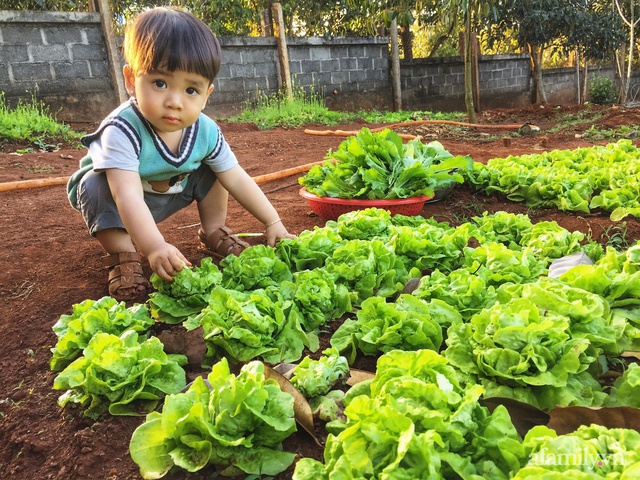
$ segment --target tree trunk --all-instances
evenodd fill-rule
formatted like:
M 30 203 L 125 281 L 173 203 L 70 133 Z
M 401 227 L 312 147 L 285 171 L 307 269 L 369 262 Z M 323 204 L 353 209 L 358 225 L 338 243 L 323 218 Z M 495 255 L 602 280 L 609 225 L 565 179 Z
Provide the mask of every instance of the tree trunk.
M 440 36 L 435 42 L 428 56 L 430 58 L 434 56 L 439 48 L 448 38 L 451 34 L 453 30 L 455 25 L 455 21 L 451 21 L 451 22 L 447 31 L 447 32 Z
M 575 64 L 577 80 L 577 103 L 582 105 L 583 101 L 583 100 L 581 84 L 580 61 L 580 55 L 578 51 L 576 51 L 575 54 Z
M 588 63 L 586 59 L 584 59 L 584 64 L 581 82 L 582 96 L 581 94 L 582 101 L 583 103 L 587 101 L 588 87 Z
M 467 10 L 465 14 L 464 50 L 464 73 L 465 95 L 465 104 L 469 123 L 476 123 L 476 114 L 473 97 L 473 79 L 472 56 L 472 49 L 471 12 Z
M 273 3 L 273 9 L 278 57 L 281 84 L 279 85 L 280 89 L 284 92 L 288 100 L 293 100 L 293 89 L 291 81 L 290 67 L 289 62 L 288 49 L 285 32 L 282 8 L 280 3 Z
M 479 113 L 481 109 L 480 106 L 480 97 L 479 74 L 479 63 L 478 59 L 479 51 L 479 44 L 477 36 L 475 30 L 471 35 L 471 42 L 470 40 L 472 58 L 471 62 L 472 68 L 472 84 L 474 107 L 475 112 Z
M 412 53 L 413 43 L 412 33 L 409 25 L 401 25 L 400 28 L 400 37 L 402 42 L 403 52 L 403 57 L 405 60 L 409 60 L 413 59 L 413 51 Z
M 633 6 L 633 1 L 630 1 L 630 5 L 631 17 L 629 24 L 630 24 L 630 36 L 627 67 L 626 76 L 624 84 L 624 87 L 621 92 L 621 106 L 625 106 L 627 102 L 628 98 L 630 85 L 631 81 L 631 74 L 635 40 L 635 28 L 636 26 L 634 4 Z
M 401 80 L 400 75 L 399 46 L 398 48 L 398 34 L 397 21 L 395 18 L 391 24 L 391 29 L 392 72 L 393 93 L 394 107 L 394 111 L 398 111 L 402 110 Z
M 533 95 L 532 102 L 535 103 L 547 104 L 548 103 L 543 83 L 542 70 L 542 54 L 543 48 L 539 45 L 530 45 L 530 52 L 532 64 Z

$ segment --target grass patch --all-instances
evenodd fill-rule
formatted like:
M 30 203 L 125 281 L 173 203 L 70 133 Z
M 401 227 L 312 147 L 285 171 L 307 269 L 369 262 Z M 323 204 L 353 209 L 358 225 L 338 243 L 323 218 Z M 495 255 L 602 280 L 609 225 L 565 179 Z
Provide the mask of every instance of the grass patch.
M 268 95 L 258 92 L 255 100 L 245 102 L 243 111 L 240 115 L 229 117 L 229 121 L 254 123 L 262 130 L 278 127 L 291 128 L 298 128 L 306 124 L 336 125 L 348 121 L 348 115 L 341 112 L 330 111 L 319 96 L 313 92 L 306 93 L 303 89 L 295 89 L 293 98 L 289 98 L 283 93 Z
M 616 140 L 626 138 L 637 138 L 639 127 L 636 125 L 623 125 L 613 129 L 600 128 L 593 125 L 583 133 L 583 138 L 591 141 L 608 140 Z
M 347 123 L 363 122 L 370 123 L 399 123 L 423 119 L 450 120 L 458 120 L 466 118 L 464 113 L 434 113 L 426 111 L 408 111 L 386 112 L 376 110 L 352 112 L 332 111 L 327 108 L 321 96 L 312 90 L 308 92 L 301 88 L 294 89 L 293 98 L 289 99 L 281 93 L 269 95 L 258 92 L 256 99 L 245 103 L 243 111 L 239 115 L 230 117 L 226 120 L 233 122 L 246 122 L 253 123 L 262 130 L 278 127 L 289 128 L 297 128 L 311 124 L 332 126 Z
M 0 141 L 32 144 L 38 146 L 60 142 L 72 145 L 78 144 L 82 133 L 75 132 L 70 126 L 57 122 L 44 103 L 36 100 L 35 95 L 33 95 L 30 102 L 19 101 L 15 108 L 11 108 L 6 104 L 4 93 L 0 91 Z
M 602 113 L 597 111 L 583 110 L 576 113 L 565 114 L 560 116 L 557 120 L 557 125 L 549 130 L 549 133 L 557 133 L 566 128 L 580 124 L 595 122 L 602 117 Z

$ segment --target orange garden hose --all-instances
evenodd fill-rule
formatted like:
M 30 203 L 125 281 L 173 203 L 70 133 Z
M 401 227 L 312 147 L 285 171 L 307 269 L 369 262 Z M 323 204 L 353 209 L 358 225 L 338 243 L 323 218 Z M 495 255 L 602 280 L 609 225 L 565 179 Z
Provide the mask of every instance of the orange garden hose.
M 36 188 L 48 186 L 63 185 L 67 183 L 69 177 L 49 177 L 51 178 L 46 178 L 0 183 L 0 192 L 4 192 L 16 190 Z
M 46 178 L 0 183 L 0 192 L 4 192 L 17 190 L 37 188 L 48 186 L 65 185 L 70 177 L 51 177 Z M 257 184 L 263 184 L 283 178 L 308 171 L 314 165 L 324 163 L 326 160 L 319 161 L 290 168 L 279 171 L 252 177 Z

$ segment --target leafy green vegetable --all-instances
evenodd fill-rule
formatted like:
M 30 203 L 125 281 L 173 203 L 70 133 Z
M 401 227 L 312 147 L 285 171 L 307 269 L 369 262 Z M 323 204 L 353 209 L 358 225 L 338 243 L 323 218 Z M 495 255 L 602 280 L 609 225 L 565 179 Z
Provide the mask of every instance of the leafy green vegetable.
M 593 265 L 581 265 L 571 269 L 559 277 L 560 280 L 570 285 L 601 296 L 608 302 L 611 308 L 611 317 L 609 323 L 615 331 L 615 337 L 619 350 L 640 350 L 640 274 L 637 263 L 638 245 L 634 245 L 625 252 L 619 253 L 609 246 L 606 251 L 605 255 Z
M 293 282 L 283 281 L 277 289 L 273 289 L 276 293 L 276 297 L 293 302 L 301 316 L 302 327 L 307 331 L 312 331 L 332 320 L 340 317 L 346 313 L 352 311 L 351 297 L 346 285 L 335 283 L 335 277 L 324 268 L 320 267 L 312 270 L 307 270 L 294 273 Z
M 378 208 L 367 208 L 365 209 L 348 212 L 339 216 L 337 220 L 327 222 L 327 226 L 333 228 L 342 239 L 347 240 L 353 240 L 357 239 L 370 240 L 377 238 L 385 239 L 389 237 L 391 233 L 392 219 L 391 213 L 387 210 Z
M 523 283 L 536 279 L 545 272 L 548 263 L 536 257 L 533 251 L 526 249 L 513 251 L 502 244 L 489 242 L 474 248 L 466 249 L 463 262 L 463 267 L 479 276 L 489 285 L 498 286 L 508 282 Z
M 365 300 L 357 314 L 357 320 L 348 319 L 336 330 L 330 341 L 332 346 L 346 356 L 351 364 L 355 361 L 357 352 L 361 352 L 365 355 L 374 355 L 388 352 L 395 349 L 408 350 L 430 349 L 437 351 L 442 343 L 443 339 L 442 329 L 439 324 L 432 316 L 429 303 L 408 294 L 401 294 L 395 302 L 388 303 L 384 298 L 374 297 Z
M 523 235 L 531 230 L 533 224 L 528 216 L 521 214 L 513 214 L 508 212 L 501 211 L 490 214 L 485 211 L 482 216 L 473 218 L 473 222 L 478 225 L 480 233 L 485 241 L 501 243 L 509 247 L 515 246 L 517 249 L 521 244 Z
M 325 394 L 313 397 L 309 399 L 309 405 L 312 411 L 314 418 L 316 417 L 325 422 L 335 421 L 341 418 L 343 409 L 343 401 L 346 394 L 341 390 L 332 390 Z
M 332 256 L 334 250 L 342 244 L 342 239 L 335 229 L 330 226 L 321 228 L 316 227 L 312 230 L 306 230 L 302 232 L 294 239 L 285 239 L 280 241 L 276 248 L 278 257 L 282 259 L 293 272 L 309 269 L 319 268 L 325 265 L 326 260 Z
M 513 478 L 518 480 L 543 478 L 560 480 L 564 478 L 579 479 L 636 479 L 640 473 L 640 433 L 630 429 L 609 429 L 603 426 L 593 424 L 580 426 L 576 431 L 565 435 L 560 435 L 545 426 L 537 426 L 530 430 L 525 437 L 523 445 L 528 455 L 529 461 Z
M 352 304 L 357 307 L 366 299 L 372 296 L 388 297 L 402 290 L 409 276 L 403 263 L 396 255 L 392 248 L 379 240 L 351 240 L 338 247 L 327 261 L 325 267 L 328 273 L 333 275 L 337 283 L 345 285 L 353 295 Z
M 191 267 L 185 266 L 178 274 L 173 277 L 173 281 L 169 282 L 163 279 L 156 274 L 152 274 L 150 281 L 157 291 L 149 294 L 149 305 L 153 317 L 159 321 L 171 324 L 180 323 L 190 316 L 199 313 L 208 303 L 208 296 L 213 287 L 220 284 L 222 280 L 222 274 L 210 257 L 203 257 L 199 267 Z
M 154 323 L 145 304 L 136 304 L 128 308 L 124 302 L 119 302 L 111 297 L 104 297 L 96 301 L 88 299 L 78 304 L 73 305 L 71 315 L 62 315 L 54 325 L 53 330 L 59 340 L 52 349 L 53 354 L 50 363 L 51 371 L 60 372 L 74 360 L 79 357 L 94 335 L 101 332 L 106 333 L 111 333 L 118 336 L 127 330 L 132 330 L 142 334 Z
M 86 408 L 85 415 L 90 416 L 100 415 L 106 411 L 113 415 L 141 415 L 152 411 L 164 395 L 178 392 L 186 385 L 185 373 L 181 366 L 188 362 L 185 356 L 165 353 L 163 344 L 155 337 L 139 342 L 138 334 L 129 329 L 119 337 L 106 333 L 97 333 L 84 350 L 83 356 L 71 363 L 55 378 L 53 388 L 66 391 L 59 399 L 58 403 L 62 408 L 70 402 L 77 403 Z
M 217 360 L 226 355 L 234 361 L 248 361 L 260 358 L 269 363 L 290 362 L 300 360 L 304 348 L 317 349 L 317 337 L 312 334 L 305 334 L 301 326 L 299 313 L 291 301 L 273 301 L 265 290 L 254 290 L 247 292 L 225 289 L 217 285 L 211 293 L 209 304 L 201 313 L 187 320 L 184 325 L 189 331 L 202 325 L 204 332 L 204 339 L 208 349 L 207 358 Z
M 640 168 L 637 161 L 640 156 L 640 150 L 629 140 L 625 139 L 608 145 L 580 148 L 573 150 L 554 150 L 542 153 L 491 159 L 485 164 L 474 162 L 473 168 L 464 170 L 465 180 L 489 194 L 497 192 L 504 194 L 513 201 L 524 202 L 532 208 L 554 207 L 564 211 L 578 211 L 588 213 L 593 209 L 600 208 L 611 213 L 611 219 L 617 221 L 630 214 L 637 216 L 640 212 L 639 192 L 640 188 Z
M 446 275 L 437 269 L 429 275 L 422 277 L 418 286 L 411 294 L 426 301 L 431 300 L 439 300 L 444 302 L 457 310 L 462 318 L 467 321 L 477 312 L 494 304 L 496 299 L 495 287 L 490 285 L 479 275 L 470 273 L 468 269 L 460 268 Z M 447 327 L 456 322 L 441 323 L 442 327 Z
M 230 255 L 221 260 L 220 265 L 222 269 L 222 286 L 229 289 L 244 291 L 267 288 L 269 286 L 276 286 L 283 281 L 292 279 L 292 274 L 287 265 L 277 257 L 273 248 L 265 245 L 254 245 L 243 250 L 239 256 Z
M 398 134 L 389 129 L 374 133 L 365 127 L 356 134 L 344 140 L 335 152 L 329 151 L 326 156 L 327 161 L 321 165 L 315 165 L 299 181 L 309 192 L 316 195 L 350 199 L 383 199 L 408 198 L 424 195 L 433 196 L 436 189 L 449 187 L 457 183 L 463 183 L 463 178 L 458 169 L 471 168 L 472 161 L 469 157 L 454 156 L 445 150 L 440 142 L 435 141 L 426 145 L 416 139 L 410 141 L 405 145 Z
M 317 360 L 313 360 L 310 356 L 305 356 L 301 362 L 294 369 L 291 382 L 307 399 L 329 393 L 338 381 L 347 379 L 349 374 L 349 365 L 347 359 L 339 354 L 338 350 L 334 348 L 323 350 L 323 355 Z
M 163 478 L 174 465 L 193 473 L 209 465 L 214 465 L 220 469 L 222 475 L 233 476 L 242 473 L 261 475 L 276 475 L 285 470 L 294 462 L 295 454 L 282 451 L 282 441 L 296 431 L 292 396 L 281 391 L 276 381 L 265 377 L 264 366 L 261 362 L 251 362 L 242 367 L 239 376 L 231 374 L 227 360 L 223 359 L 214 365 L 206 383 L 202 377 L 198 377 L 185 392 L 166 396 L 161 414 L 155 411 L 148 415 L 145 422 L 134 431 L 130 444 L 131 457 L 140 469 L 141 476 L 145 479 Z
M 636 408 L 640 408 L 640 365 L 636 363 L 631 363 L 620 378 L 616 380 L 606 401 L 604 406 L 627 406 Z
M 406 352 L 395 350 L 380 357 L 375 376 L 367 393 L 350 397 L 345 408 L 346 422 L 337 422 L 337 432 L 329 435 L 324 452 L 324 464 L 310 459 L 302 459 L 297 463 L 293 478 L 297 480 L 341 478 L 427 478 L 432 479 L 455 478 L 484 478 L 507 479 L 519 469 L 525 458 L 519 437 L 506 410 L 501 405 L 492 414 L 477 402 L 482 393 L 482 386 L 464 383 L 460 375 L 441 355 L 429 350 Z
M 538 408 L 549 409 L 555 407 L 559 397 L 556 391 L 561 391 L 563 396 L 561 406 L 572 405 L 601 405 L 604 396 L 594 378 L 588 384 L 592 391 L 591 395 L 585 395 L 585 387 L 570 381 L 571 377 L 585 372 L 595 362 L 598 352 L 591 345 L 589 339 L 571 335 L 571 319 L 559 312 L 538 307 L 531 299 L 514 297 L 510 300 L 496 304 L 475 314 L 468 323 L 453 324 L 447 331 L 446 349 L 443 353 L 451 363 L 465 372 L 476 376 L 484 382 L 488 396 L 506 396 L 529 402 Z M 526 387 L 526 400 L 522 400 L 522 387 Z

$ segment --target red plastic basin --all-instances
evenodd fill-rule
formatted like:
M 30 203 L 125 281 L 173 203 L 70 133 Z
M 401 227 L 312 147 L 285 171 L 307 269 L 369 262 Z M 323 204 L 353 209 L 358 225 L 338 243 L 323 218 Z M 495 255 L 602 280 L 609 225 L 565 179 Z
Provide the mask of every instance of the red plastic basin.
M 348 212 L 374 207 L 388 210 L 392 215 L 399 214 L 411 216 L 419 214 L 423 208 L 426 201 L 430 200 L 433 197 L 423 196 L 400 199 L 383 199 L 379 200 L 359 199 L 346 199 L 330 197 L 320 197 L 307 191 L 303 187 L 298 193 L 306 199 L 311 209 L 320 217 L 325 220 L 335 220 L 341 215 Z

